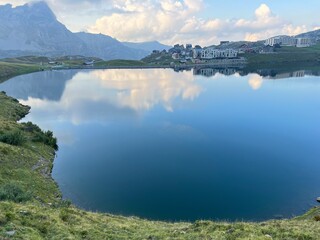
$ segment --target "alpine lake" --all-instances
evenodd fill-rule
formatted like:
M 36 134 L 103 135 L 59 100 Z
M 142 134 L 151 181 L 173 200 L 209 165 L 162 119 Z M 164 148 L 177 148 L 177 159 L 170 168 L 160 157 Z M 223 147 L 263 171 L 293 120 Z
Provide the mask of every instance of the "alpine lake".
M 320 194 L 320 72 L 302 70 L 283 72 L 268 70 L 245 73 L 240 69 L 219 69 L 203 68 L 177 72 L 171 69 L 131 69 L 46 71 L 16 77 L 0 84 L 0 90 L 17 99 L 23 104 L 31 106 L 31 112 L 22 122 L 31 121 L 46 130 L 51 130 L 58 139 L 59 149 L 54 165 L 52 176 L 58 184 L 65 199 L 70 199 L 75 205 L 88 210 L 145 218 L 154 220 L 191 221 L 200 219 L 225 220 L 265 220 L 275 218 L 287 218 L 304 213 L 316 204 L 315 200 Z

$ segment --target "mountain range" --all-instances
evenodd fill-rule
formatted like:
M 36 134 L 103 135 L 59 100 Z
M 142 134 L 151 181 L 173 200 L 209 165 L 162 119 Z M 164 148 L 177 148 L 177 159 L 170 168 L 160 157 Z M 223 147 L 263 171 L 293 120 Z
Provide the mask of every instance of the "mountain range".
M 170 47 L 157 42 L 134 43 L 126 42 L 121 42 L 109 36 L 101 34 L 94 34 L 82 32 L 74 33 L 67 29 L 67 27 L 58 21 L 55 15 L 45 2 L 37 2 L 15 7 L 9 4 L 0 6 L 0 58 L 9 57 L 13 57 L 25 55 L 41 55 L 50 56 L 73 55 L 93 56 L 101 58 L 105 60 L 118 59 L 128 59 L 135 60 L 140 59 L 150 54 L 152 50 L 158 50 L 169 49 Z

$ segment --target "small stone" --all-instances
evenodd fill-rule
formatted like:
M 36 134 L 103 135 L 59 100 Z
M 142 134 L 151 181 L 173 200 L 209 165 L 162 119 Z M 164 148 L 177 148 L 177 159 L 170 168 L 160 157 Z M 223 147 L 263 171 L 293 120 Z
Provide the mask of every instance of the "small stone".
M 272 236 L 267 234 L 267 235 L 264 236 L 267 238 L 273 239 L 272 238 Z
M 320 203 L 320 197 L 319 197 L 315 200 L 318 200 L 316 201 Z
M 234 231 L 234 229 L 232 228 L 229 229 L 225 232 L 228 234 L 232 234 Z
M 29 212 L 24 210 L 23 210 L 19 212 L 21 215 L 29 215 Z
M 8 231 L 7 230 L 6 235 L 10 236 L 10 237 L 15 235 L 16 231 Z

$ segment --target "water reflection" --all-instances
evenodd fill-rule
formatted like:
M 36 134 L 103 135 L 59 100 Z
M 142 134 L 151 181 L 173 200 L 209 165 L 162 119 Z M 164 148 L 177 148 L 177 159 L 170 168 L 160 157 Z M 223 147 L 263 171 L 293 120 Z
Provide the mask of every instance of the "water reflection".
M 14 78 L 14 80 L 8 80 L 0 85 L 1 91 L 6 91 L 9 95 L 21 100 L 27 100 L 30 98 L 45 100 L 54 101 L 59 101 L 61 98 L 65 89 L 66 83 L 76 75 L 77 71 L 73 70 L 68 71 L 51 71 L 41 72 L 29 74 Z
M 247 79 L 249 85 L 253 90 L 257 90 L 261 88 L 264 81 L 270 79 L 281 79 L 303 77 L 309 75 L 316 75 L 320 72 L 306 70 L 287 72 L 280 72 L 273 70 L 259 70 L 254 73 L 247 72 L 243 69 L 237 68 L 218 68 L 200 67 L 193 69 L 193 72 L 187 71 L 175 72 L 169 69 L 137 70 L 104 70 L 82 71 L 71 70 L 69 71 L 53 71 L 31 74 L 17 77 L 0 85 L 0 90 L 6 91 L 10 95 L 20 100 L 24 104 L 32 106 L 32 117 L 37 118 L 50 119 L 54 117 L 59 121 L 70 121 L 75 124 L 83 123 L 92 121 L 103 122 L 119 118 L 136 117 L 153 108 L 158 105 L 162 106 L 166 111 L 171 112 L 175 111 L 175 106 L 180 100 L 187 101 L 192 101 L 199 97 L 204 90 L 203 81 L 196 76 L 203 76 L 209 79 L 212 78 L 219 79 L 223 76 L 233 76 L 235 77 L 248 75 Z
M 248 82 L 249 82 L 249 84 L 253 90 L 257 90 L 261 88 L 263 83 L 263 79 L 260 75 L 254 74 L 252 75 L 251 75 Z
M 235 68 L 210 68 L 206 67 L 208 68 L 194 68 L 193 73 L 195 75 L 201 75 L 207 77 L 212 77 L 216 75 L 216 74 L 220 74 L 228 76 L 233 75 L 239 72 L 239 69 Z
M 50 119 L 54 116 L 60 121 L 71 121 L 75 124 L 83 123 L 93 121 L 98 121 L 103 122 L 112 119 L 131 116 L 136 116 L 152 108 L 157 105 L 163 106 L 168 112 L 174 112 L 173 102 L 178 98 L 188 101 L 192 101 L 200 95 L 203 89 L 200 85 L 196 83 L 194 77 L 186 72 L 179 74 L 170 70 L 158 70 L 130 70 L 126 71 L 116 70 L 105 70 L 83 71 L 78 72 L 72 71 L 60 71 L 41 73 L 34 75 L 29 75 L 18 77 L 2 84 L 0 89 L 5 91 L 10 95 L 20 99 L 22 103 L 27 105 L 32 106 L 32 117 L 38 118 L 39 117 Z

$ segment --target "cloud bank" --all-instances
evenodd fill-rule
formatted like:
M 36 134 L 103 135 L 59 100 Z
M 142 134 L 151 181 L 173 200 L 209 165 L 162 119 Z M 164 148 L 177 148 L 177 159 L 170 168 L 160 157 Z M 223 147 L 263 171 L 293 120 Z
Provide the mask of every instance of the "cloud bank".
M 113 2 L 113 7 L 120 11 L 99 18 L 96 23 L 88 28 L 90 32 L 107 34 L 117 38 L 123 41 L 150 41 L 156 39 L 168 44 L 173 44 L 178 42 L 185 43 L 191 42 L 206 45 L 216 43 L 221 40 L 240 40 L 255 41 L 264 39 L 270 36 L 281 34 L 295 35 L 308 30 L 307 26 L 296 26 L 278 16 L 272 12 L 268 5 L 262 4 L 256 9 L 251 18 L 245 19 L 223 19 L 215 18 L 203 19 L 198 17 L 204 9 L 204 4 L 203 0 L 158 0 L 154 1 L 148 0 L 124 0 Z
M 48 4 L 52 7 L 58 18 L 61 21 L 74 31 L 86 31 L 94 33 L 102 33 L 116 38 L 122 41 L 130 41 L 134 42 L 151 41 L 157 40 L 167 44 L 184 43 L 191 43 L 205 45 L 210 45 L 218 42 L 222 40 L 231 40 L 236 41 L 241 40 L 254 41 L 266 39 L 271 36 L 283 34 L 294 35 L 317 28 L 305 25 L 295 25 L 274 13 L 267 4 L 263 4 L 257 5 L 257 9 L 251 15 L 246 18 L 240 18 L 228 19 L 209 17 L 205 19 L 201 17 L 206 10 L 206 7 L 209 3 L 202 0 L 95 0 L 91 1 L 85 0 L 47 0 Z M 0 4 L 9 3 L 17 5 L 33 1 L 27 0 L 20 0 L 12 1 L 0 0 Z M 211 16 L 215 16 L 214 11 Z

